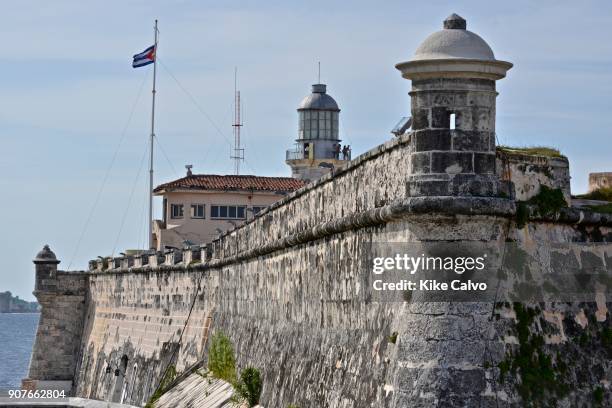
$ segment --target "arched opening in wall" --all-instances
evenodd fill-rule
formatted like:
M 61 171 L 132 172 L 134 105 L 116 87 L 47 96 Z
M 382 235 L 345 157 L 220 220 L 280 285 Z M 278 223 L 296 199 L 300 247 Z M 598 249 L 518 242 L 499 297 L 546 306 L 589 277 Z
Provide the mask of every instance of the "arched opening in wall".
M 448 127 L 452 130 L 454 130 L 456 125 L 456 114 L 454 113 L 450 113 L 450 118 L 449 116 L 450 122 L 450 126 Z

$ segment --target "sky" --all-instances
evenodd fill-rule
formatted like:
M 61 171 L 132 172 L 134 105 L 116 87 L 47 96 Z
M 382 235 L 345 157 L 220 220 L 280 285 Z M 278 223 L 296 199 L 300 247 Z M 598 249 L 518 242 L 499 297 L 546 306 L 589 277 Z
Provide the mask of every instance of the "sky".
M 26 299 L 33 299 L 34 269 L 31 259 L 47 243 L 61 260 L 60 269 L 85 269 L 89 259 L 143 246 L 146 241 L 147 141 L 150 123 L 152 67 L 131 68 L 131 57 L 153 43 L 153 21 L 159 19 L 160 36 L 157 87 L 155 184 L 184 176 L 184 164 L 193 164 L 195 173 L 230 174 L 234 170 L 230 157 L 234 69 L 238 67 L 238 84 L 243 100 L 243 143 L 246 150 L 243 174 L 290 176 L 290 170 L 284 162 L 284 151 L 292 146 L 297 133 L 297 106 L 317 79 L 317 62 L 321 61 L 321 79 L 340 106 L 342 142 L 352 145 L 353 157 L 391 138 L 389 131 L 400 117 L 409 115 L 409 81 L 402 79 L 394 64 L 410 59 L 421 40 L 440 28 L 444 18 L 454 12 L 466 18 L 469 29 L 487 40 L 497 58 L 515 63 L 505 79 L 498 82 L 496 133 L 501 144 L 521 146 L 545 145 L 557 147 L 569 157 L 573 193 L 585 192 L 589 172 L 612 171 L 612 103 L 612 3 L 607 1 L 434 1 L 222 1 L 3 1 L 0 50 L 0 179 L 3 232 L 0 236 L 0 291 L 8 290 Z M 156 202 L 155 214 L 160 218 L 160 202 Z

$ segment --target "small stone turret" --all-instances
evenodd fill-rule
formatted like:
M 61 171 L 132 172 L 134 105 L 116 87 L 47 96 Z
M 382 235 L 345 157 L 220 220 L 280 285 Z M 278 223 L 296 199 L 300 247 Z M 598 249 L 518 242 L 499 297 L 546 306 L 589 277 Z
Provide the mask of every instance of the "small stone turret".
M 496 60 L 492 50 L 482 38 L 467 29 L 466 20 L 453 13 L 443 23 L 443 29 L 430 35 L 418 48 L 412 60 L 395 65 L 404 78 L 412 80 L 411 103 L 413 133 L 411 137 L 411 173 L 408 183 L 409 196 L 469 196 L 490 197 L 510 195 L 510 189 L 502 185 L 495 173 L 496 142 L 495 138 L 496 80 L 503 78 L 512 65 L 508 62 Z
M 36 277 L 34 294 L 41 306 L 41 313 L 30 363 L 28 378 L 22 380 L 22 388 L 33 390 L 53 390 L 64 391 L 67 397 L 71 392 L 85 314 L 85 302 L 87 286 L 85 274 L 81 273 L 74 273 L 58 271 L 59 260 L 49 246 L 45 245 L 34 259 Z
M 33 260 L 35 267 L 36 278 L 35 283 L 35 292 L 47 290 L 56 288 L 57 281 L 56 277 L 57 273 L 57 267 L 60 262 L 56 257 L 55 253 L 50 249 L 49 245 L 45 245 L 42 250 L 38 252 L 36 256 Z

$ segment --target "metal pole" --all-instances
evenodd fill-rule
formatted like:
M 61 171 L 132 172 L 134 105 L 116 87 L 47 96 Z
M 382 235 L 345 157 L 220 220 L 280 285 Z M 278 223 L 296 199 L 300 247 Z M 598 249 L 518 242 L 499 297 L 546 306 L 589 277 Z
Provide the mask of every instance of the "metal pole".
M 240 101 L 240 91 L 237 90 L 237 66 L 235 69 L 235 98 L 234 103 L 235 105 L 233 129 L 234 139 L 233 155 L 230 149 L 230 158 L 234 160 L 234 170 L 236 175 L 240 175 L 240 161 L 244 159 L 244 151 L 241 147 L 240 133 L 242 125 L 240 117 L 241 102 Z
M 152 94 L 152 106 L 151 123 L 150 146 L 150 157 L 149 180 L 149 207 L 148 222 L 149 226 L 148 230 L 149 236 L 149 249 L 153 249 L 153 237 L 152 233 L 153 211 L 153 178 L 154 140 L 155 136 L 154 129 L 155 107 L 156 85 L 156 76 L 157 54 L 158 37 L 157 20 L 155 20 L 154 37 L 155 37 L 154 52 L 154 60 Z

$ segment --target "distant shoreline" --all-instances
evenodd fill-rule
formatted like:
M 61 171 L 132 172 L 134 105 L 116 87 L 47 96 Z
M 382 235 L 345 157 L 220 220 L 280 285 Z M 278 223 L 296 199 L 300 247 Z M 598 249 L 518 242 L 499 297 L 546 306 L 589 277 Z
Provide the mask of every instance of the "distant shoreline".
M 40 311 L 32 312 L 10 312 L 6 311 L 8 312 L 0 312 L 0 314 L 40 314 Z

